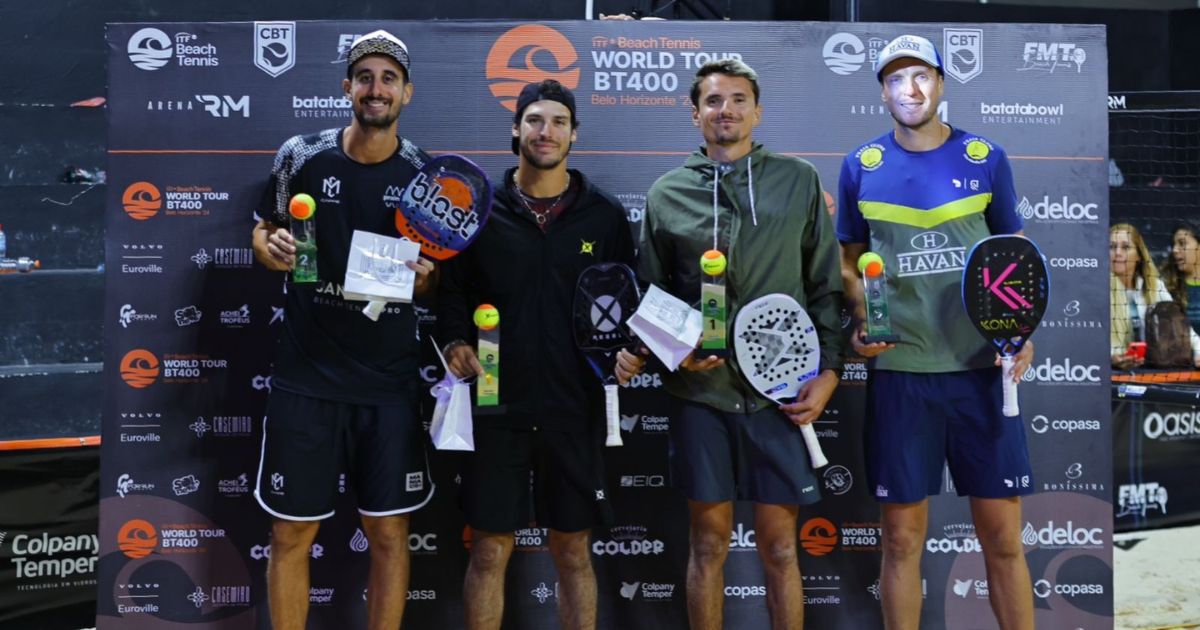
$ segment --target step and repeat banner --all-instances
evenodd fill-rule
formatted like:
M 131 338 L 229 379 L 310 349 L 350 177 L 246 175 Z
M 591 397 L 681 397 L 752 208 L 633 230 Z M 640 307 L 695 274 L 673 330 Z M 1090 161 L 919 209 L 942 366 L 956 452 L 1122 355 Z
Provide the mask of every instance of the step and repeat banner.
M 251 218 L 278 145 L 292 135 L 348 125 L 352 110 L 341 89 L 349 43 L 358 34 L 385 27 L 409 44 L 416 96 L 400 117 L 400 132 L 430 152 L 466 153 L 495 177 L 516 160 L 509 150 L 515 94 L 524 83 L 553 77 L 576 90 L 581 128 L 570 161 L 622 201 L 636 233 L 650 184 L 701 144 L 687 96 L 695 69 L 708 60 L 738 57 L 760 72 L 764 118 L 755 135 L 771 149 L 814 162 L 828 191 L 834 191 L 843 154 L 891 127 L 871 65 L 884 42 L 906 31 L 927 36 L 943 50 L 947 74 L 943 120 L 996 141 L 1010 152 L 1027 233 L 1043 247 L 1053 274 L 1053 297 L 1021 395 L 1036 475 L 1010 481 L 1038 491 L 1024 502 L 1022 538 L 1033 575 L 1038 626 L 1091 629 L 1112 624 L 1111 477 L 1107 342 L 1107 274 L 1103 259 L 1108 217 L 1105 35 L 1102 26 L 661 22 L 470 23 L 458 22 L 259 22 L 255 23 L 109 25 L 109 171 L 105 373 L 98 611 L 100 628 L 265 628 L 269 522 L 252 496 L 276 334 L 282 317 L 282 278 L 255 265 L 250 247 Z M 672 420 L 659 373 L 637 377 L 622 393 L 624 448 L 607 450 L 607 485 L 617 513 L 615 526 L 593 532 L 602 628 L 685 628 L 686 501 L 667 486 L 666 433 Z M 852 360 L 818 430 L 833 463 L 822 471 L 824 501 L 802 511 L 798 533 L 809 625 L 822 628 L 880 628 L 878 573 L 880 550 L 879 509 L 864 486 L 860 442 L 866 368 Z M 451 628 L 462 626 L 462 578 L 472 537 L 456 507 L 458 455 L 433 454 L 436 497 L 412 518 L 412 573 L 405 627 Z M 993 629 L 983 559 L 967 507 L 947 475 L 944 495 L 933 499 L 923 568 L 924 628 Z M 357 521 L 348 478 L 338 514 L 324 523 L 312 549 L 311 627 L 338 628 L 363 623 L 369 542 Z M 533 523 L 519 533 L 506 595 L 506 628 L 555 628 L 558 588 L 544 529 Z M 732 628 L 768 626 L 751 506 L 738 505 L 726 574 L 725 605 Z M 910 253 L 929 268 L 959 269 L 965 252 L 929 249 L 922 240 Z M 417 378 L 431 384 L 441 377 L 431 350 Z M 420 308 L 423 335 L 431 329 L 433 309 Z

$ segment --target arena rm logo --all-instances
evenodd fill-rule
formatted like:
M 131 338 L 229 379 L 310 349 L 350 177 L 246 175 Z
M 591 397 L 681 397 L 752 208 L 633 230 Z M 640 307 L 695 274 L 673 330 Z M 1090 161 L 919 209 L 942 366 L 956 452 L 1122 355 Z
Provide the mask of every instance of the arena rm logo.
M 295 22 L 254 22 L 254 65 L 272 77 L 277 77 L 294 67 L 295 63 Z
M 944 43 L 943 52 L 945 56 L 944 67 L 946 74 L 965 84 L 982 73 L 982 43 L 983 31 L 979 29 L 968 29 L 946 28 L 944 32 Z
M 237 99 L 229 95 L 197 94 L 195 98 L 212 117 L 219 118 L 229 118 L 238 113 L 244 118 L 250 118 L 250 95 L 243 95 Z

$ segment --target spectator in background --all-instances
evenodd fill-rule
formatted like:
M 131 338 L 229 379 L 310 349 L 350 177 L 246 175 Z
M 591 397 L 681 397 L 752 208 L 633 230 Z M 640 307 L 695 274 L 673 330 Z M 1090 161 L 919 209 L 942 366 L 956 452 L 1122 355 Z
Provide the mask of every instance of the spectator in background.
M 1200 241 L 1196 227 L 1185 222 L 1178 224 L 1173 232 L 1171 252 L 1169 258 L 1164 261 L 1161 269 L 1163 282 L 1174 300 L 1184 308 L 1193 331 L 1200 333 Z
M 1119 223 L 1110 227 L 1110 302 L 1111 308 L 1110 353 L 1113 367 L 1123 370 L 1141 366 L 1144 361 L 1144 355 L 1138 356 L 1130 351 L 1130 342 L 1146 342 L 1146 316 L 1148 308 L 1159 302 L 1174 301 L 1160 277 L 1158 271 L 1139 231 L 1128 223 Z M 1200 336 L 1191 330 L 1191 343 L 1193 364 L 1200 364 Z

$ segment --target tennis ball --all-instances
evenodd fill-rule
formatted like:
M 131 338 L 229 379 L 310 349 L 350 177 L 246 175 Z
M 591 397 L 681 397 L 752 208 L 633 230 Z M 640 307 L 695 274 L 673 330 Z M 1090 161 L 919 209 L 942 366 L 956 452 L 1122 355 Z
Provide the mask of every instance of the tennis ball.
M 499 323 L 499 312 L 493 305 L 487 304 L 481 304 L 474 312 L 473 319 L 476 326 L 482 330 L 489 331 L 497 327 Z
M 878 263 L 878 272 L 869 275 L 878 275 L 883 269 L 883 260 L 881 256 L 874 252 L 866 252 L 860 256 L 857 262 L 857 266 L 860 273 L 866 273 L 868 266 L 872 263 Z
M 726 268 L 727 261 L 723 253 L 717 250 L 713 249 L 705 252 L 700 261 L 701 270 L 706 274 L 714 277 L 723 273 Z
M 291 198 L 289 205 L 289 211 L 292 217 L 298 220 L 305 220 L 309 219 L 315 214 L 316 204 L 312 196 L 305 193 L 299 193 Z

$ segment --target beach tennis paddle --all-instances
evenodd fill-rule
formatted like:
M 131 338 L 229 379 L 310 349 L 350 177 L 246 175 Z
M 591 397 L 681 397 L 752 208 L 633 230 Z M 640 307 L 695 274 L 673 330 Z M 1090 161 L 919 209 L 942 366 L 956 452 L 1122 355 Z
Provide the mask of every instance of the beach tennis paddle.
M 573 325 L 576 344 L 583 353 L 596 374 L 603 382 L 605 393 L 606 446 L 621 446 L 618 385 L 614 370 L 618 350 L 635 347 L 637 340 L 626 324 L 640 303 L 640 293 L 634 272 L 626 265 L 619 263 L 601 263 L 584 268 L 577 282 L 573 305 Z
M 1010 417 L 1019 415 L 1017 388 L 1013 375 L 1015 356 L 1040 324 L 1049 300 L 1050 280 L 1045 260 L 1034 242 L 1022 236 L 1010 235 L 995 235 L 979 241 L 968 254 L 963 272 L 962 299 L 968 318 L 976 329 L 1000 355 L 1003 372 L 1003 414 Z
M 735 319 L 734 328 L 734 349 L 739 368 L 754 389 L 773 401 L 784 404 L 794 401 L 804 384 L 819 374 L 820 350 L 816 329 L 807 313 L 793 297 L 783 294 L 770 294 L 758 298 L 741 307 Z M 807 424 L 799 426 L 813 467 L 820 468 L 828 464 L 813 426 Z

